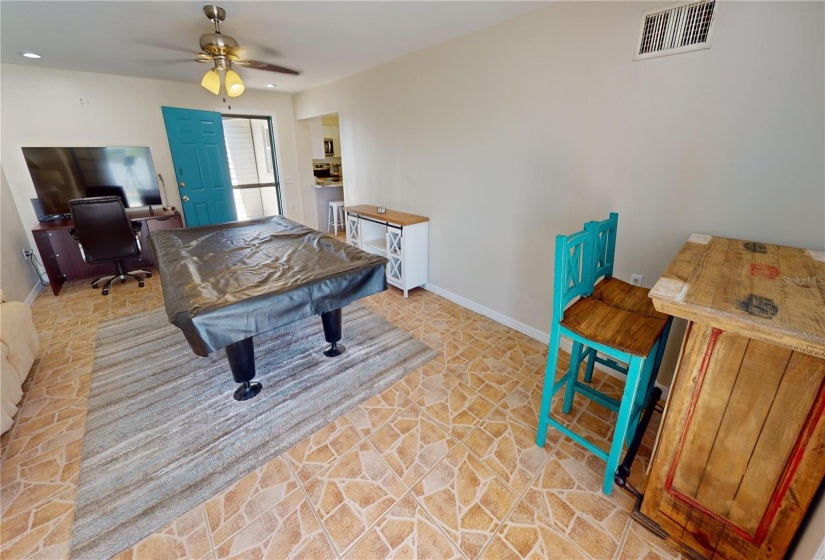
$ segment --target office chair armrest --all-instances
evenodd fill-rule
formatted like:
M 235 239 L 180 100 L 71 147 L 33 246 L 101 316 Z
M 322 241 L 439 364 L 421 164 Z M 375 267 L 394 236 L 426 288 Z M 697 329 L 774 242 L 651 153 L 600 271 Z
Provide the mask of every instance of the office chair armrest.
M 86 255 L 83 246 L 78 237 L 75 228 L 71 228 L 70 230 L 69 228 L 69 233 L 77 242 L 81 255 L 82 258 L 84 262 L 88 262 L 86 258 Z
M 135 233 L 136 242 L 139 252 L 142 252 L 142 248 L 140 240 L 142 228 L 142 222 L 138 221 L 132 221 L 131 223 Z

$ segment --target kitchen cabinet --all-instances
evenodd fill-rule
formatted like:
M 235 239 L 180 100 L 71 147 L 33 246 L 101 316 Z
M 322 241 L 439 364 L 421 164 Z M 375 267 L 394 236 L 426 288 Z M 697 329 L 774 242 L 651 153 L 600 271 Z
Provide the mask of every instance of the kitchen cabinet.
M 825 474 L 825 304 L 825 254 L 815 251 L 693 234 L 649 294 L 657 310 L 689 321 L 653 458 L 638 520 L 669 538 L 674 545 L 687 547 L 707 558 L 783 558 Z
M 331 138 L 333 142 L 334 153 L 332 157 L 341 157 L 340 142 L 340 131 L 339 126 L 329 125 L 324 125 L 323 128 L 324 134 L 324 138 Z
M 411 288 L 425 285 L 428 280 L 428 218 L 387 209 L 385 213 L 378 213 L 375 206 L 360 205 L 344 207 L 346 215 L 346 234 L 348 243 L 363 250 L 386 257 L 389 261 L 386 268 L 387 279 L 388 283 L 402 290 L 406 299 Z
M 331 157 L 341 157 L 340 138 L 340 131 L 339 126 L 323 124 L 323 118 L 319 117 L 309 120 L 309 128 L 311 143 L 311 152 L 313 160 L 322 160 Z M 324 139 L 333 139 L 333 144 L 334 154 L 331 156 L 326 155 L 324 148 Z
M 315 185 L 316 208 L 318 224 L 317 230 L 327 233 L 334 231 L 329 226 L 329 203 L 332 201 L 344 201 L 343 188 L 341 185 L 335 186 L 329 186 Z M 339 230 L 342 228 L 339 225 Z

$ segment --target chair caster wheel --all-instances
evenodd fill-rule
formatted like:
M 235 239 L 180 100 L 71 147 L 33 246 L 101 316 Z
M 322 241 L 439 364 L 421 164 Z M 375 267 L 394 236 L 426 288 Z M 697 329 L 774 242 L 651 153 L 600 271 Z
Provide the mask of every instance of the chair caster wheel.
M 98 289 L 98 283 L 93 283 L 92 282 L 91 287 L 94 289 Z
M 108 295 L 108 290 L 103 290 L 102 293 L 103 297 L 104 296 Z
M 138 287 L 144 287 L 144 282 L 139 282 L 138 285 Z
M 146 273 L 146 278 L 150 278 L 152 277 L 152 273 L 151 272 L 147 272 L 149 273 Z

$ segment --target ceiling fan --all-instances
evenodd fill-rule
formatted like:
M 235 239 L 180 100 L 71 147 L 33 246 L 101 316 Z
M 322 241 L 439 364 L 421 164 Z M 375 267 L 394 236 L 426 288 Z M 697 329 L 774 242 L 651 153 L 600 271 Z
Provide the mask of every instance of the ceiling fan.
M 299 75 L 298 71 L 257 60 L 246 59 L 246 50 L 240 47 L 237 41 L 232 37 L 221 33 L 220 25 L 226 18 L 225 10 L 215 5 L 205 5 L 203 10 L 207 18 L 214 23 L 215 31 L 201 35 L 200 40 L 200 47 L 202 52 L 197 55 L 196 61 L 204 63 L 213 63 L 214 67 L 207 71 L 202 80 L 201 85 L 215 95 L 219 95 L 221 88 L 221 78 L 220 73 L 224 72 L 224 81 L 226 92 L 229 97 L 238 97 L 244 92 L 245 87 L 240 77 L 232 68 L 233 64 L 256 69 L 295 75 Z

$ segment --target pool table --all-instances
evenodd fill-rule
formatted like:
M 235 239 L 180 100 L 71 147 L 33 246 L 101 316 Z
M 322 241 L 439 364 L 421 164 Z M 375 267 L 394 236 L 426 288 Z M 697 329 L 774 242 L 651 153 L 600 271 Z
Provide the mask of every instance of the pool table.
M 356 300 L 387 289 L 385 270 L 387 259 L 361 250 L 285 218 L 276 216 L 195 228 L 172 229 L 152 232 L 149 239 L 150 249 L 156 261 L 162 286 L 165 308 L 170 322 L 180 328 L 194 353 L 203 357 L 224 347 L 234 380 L 240 384 L 234 394 L 236 400 L 246 400 L 255 397 L 263 387 L 255 381 L 254 336 L 314 315 L 320 315 L 328 346 L 324 351 L 325 356 L 334 357 L 346 351 L 342 343 L 342 308 Z

